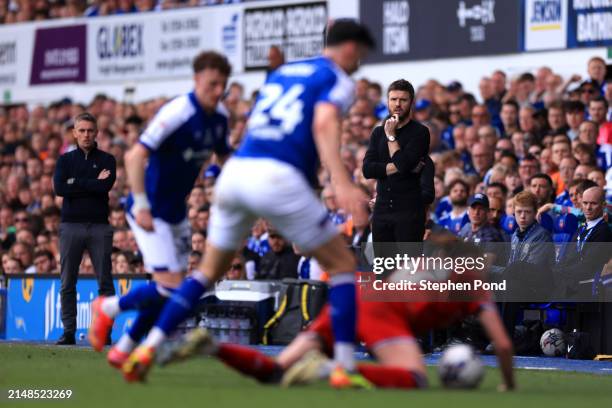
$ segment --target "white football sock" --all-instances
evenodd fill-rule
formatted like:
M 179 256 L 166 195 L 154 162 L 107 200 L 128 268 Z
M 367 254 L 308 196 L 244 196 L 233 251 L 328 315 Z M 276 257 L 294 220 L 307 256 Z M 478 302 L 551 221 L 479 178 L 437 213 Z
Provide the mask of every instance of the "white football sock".
M 102 302 L 101 308 L 103 312 L 111 318 L 115 318 L 120 312 L 119 301 L 119 297 L 115 296 L 105 298 Z

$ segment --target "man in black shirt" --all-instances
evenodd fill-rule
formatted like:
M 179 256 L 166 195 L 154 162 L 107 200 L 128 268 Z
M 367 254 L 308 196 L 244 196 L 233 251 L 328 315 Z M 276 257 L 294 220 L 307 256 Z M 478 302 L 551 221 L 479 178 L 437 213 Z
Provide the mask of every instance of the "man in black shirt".
M 63 155 L 58 159 L 54 176 L 54 188 L 57 195 L 63 197 L 59 235 L 60 242 L 61 284 L 61 315 L 64 328 L 64 333 L 57 343 L 63 345 L 75 344 L 76 319 L 77 315 L 76 294 L 76 286 L 79 267 L 84 251 L 87 250 L 91 258 L 97 278 L 100 295 L 111 296 L 115 294 L 111 273 L 111 257 L 113 230 L 108 221 L 109 210 L 108 195 L 116 179 L 116 162 L 113 156 L 98 149 L 95 141 L 97 126 L 95 117 L 88 113 L 82 113 L 75 118 L 73 131 L 77 144 L 76 149 Z
M 372 223 L 373 242 L 422 242 L 425 226 L 425 210 L 422 197 L 421 174 L 429 148 L 430 136 L 427 127 L 410 118 L 410 109 L 414 99 L 414 89 L 408 81 L 401 79 L 393 82 L 388 88 L 388 108 L 391 115 L 382 126 L 375 127 L 371 135 L 369 147 L 364 158 L 363 173 L 367 179 L 377 179 L 377 194 Z

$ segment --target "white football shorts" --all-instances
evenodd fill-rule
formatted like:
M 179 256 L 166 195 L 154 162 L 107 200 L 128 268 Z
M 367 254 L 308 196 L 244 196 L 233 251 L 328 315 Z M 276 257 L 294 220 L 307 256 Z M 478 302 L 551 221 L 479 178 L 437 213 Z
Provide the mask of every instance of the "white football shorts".
M 165 272 L 178 273 L 187 271 L 188 259 L 191 249 L 191 228 L 187 218 L 177 224 L 171 224 L 159 218 L 153 218 L 154 227 L 154 231 L 150 232 L 145 230 L 138 225 L 131 214 L 127 212 L 126 216 L 128 223 L 133 232 L 139 248 L 142 254 L 146 272 Z
M 226 250 L 238 249 L 257 218 L 262 217 L 266 219 L 289 241 L 293 242 L 303 251 L 308 252 L 321 246 L 333 238 L 338 232 L 328 218 L 327 210 L 319 200 L 303 175 L 291 165 L 273 159 L 233 157 L 226 163 L 215 186 L 214 203 L 211 209 L 208 234 L 208 240 L 218 248 Z

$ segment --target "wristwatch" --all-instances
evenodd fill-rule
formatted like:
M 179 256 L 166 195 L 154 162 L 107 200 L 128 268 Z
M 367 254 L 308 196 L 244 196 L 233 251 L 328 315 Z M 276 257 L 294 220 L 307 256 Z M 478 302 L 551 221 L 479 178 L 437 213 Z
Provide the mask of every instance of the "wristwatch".
M 396 137 L 391 135 L 386 135 L 387 140 L 390 142 L 394 142 L 396 141 Z

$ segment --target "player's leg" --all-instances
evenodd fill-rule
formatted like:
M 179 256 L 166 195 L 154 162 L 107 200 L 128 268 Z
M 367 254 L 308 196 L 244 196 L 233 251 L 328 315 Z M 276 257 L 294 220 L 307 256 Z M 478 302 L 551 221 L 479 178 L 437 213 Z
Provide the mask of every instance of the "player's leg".
M 95 300 L 92 305 L 92 321 L 89 332 L 89 341 L 96 350 L 101 351 L 103 347 L 103 340 L 110 330 L 112 326 L 114 318 L 123 311 L 132 310 L 146 311 L 147 316 L 160 311 L 159 306 L 164 303 L 173 290 L 183 279 L 188 250 L 189 228 L 187 221 L 176 225 L 171 225 L 160 219 L 154 219 L 154 231 L 145 231 L 136 224 L 132 217 L 128 215 L 127 219 L 143 254 L 146 269 L 153 273 L 153 283 L 139 286 L 122 296 L 102 297 Z M 123 336 L 123 346 L 129 344 L 128 339 Z M 141 339 L 131 339 L 136 341 Z
M 130 354 L 154 325 L 167 298 L 165 297 L 156 304 L 153 304 L 140 310 L 136 318 L 129 329 L 121 336 L 119 340 L 109 351 L 107 355 L 107 360 L 111 366 L 120 369 L 127 360 Z
M 324 270 L 331 275 L 329 301 L 332 311 L 331 316 L 335 339 L 334 356 L 337 363 L 351 371 L 355 369 L 354 354 L 356 311 L 354 274 L 356 267 L 356 261 L 337 231 L 328 218 L 327 211 L 314 193 L 305 179 L 296 169 L 286 164 L 270 162 L 260 165 L 260 172 L 267 175 L 275 183 L 259 186 L 260 191 L 253 192 L 252 210 L 269 220 L 283 235 L 298 246 L 303 253 L 313 255 Z
M 427 386 L 427 382 L 426 369 L 422 357 L 422 353 L 415 338 L 400 337 L 382 342 L 372 348 L 372 351 L 377 361 L 377 364 L 366 364 L 362 363 L 357 365 L 357 371 L 375 386 L 385 388 L 401 388 L 406 389 L 419 388 L 423 388 Z
M 356 262 L 354 257 L 346 247 L 344 240 L 340 236 L 336 236 L 328 242 L 311 252 L 323 269 L 330 274 L 330 283 L 329 302 L 331 309 L 331 317 L 334 335 L 334 359 L 347 370 L 354 371 L 355 365 L 354 357 L 356 334 L 356 323 L 357 315 L 355 281 L 354 272 L 356 268 Z
M 236 195 L 244 181 L 244 174 L 233 166 L 230 161 L 226 165 L 222 174 L 217 183 L 215 192 L 217 204 L 213 205 L 208 228 L 209 232 L 206 254 L 197 270 L 181 284 L 161 311 L 159 318 L 140 347 L 136 349 L 130 358 L 133 364 L 124 366 L 124 373 L 127 380 L 142 380 L 146 374 L 148 367 L 144 370 L 139 370 L 138 365 L 143 361 L 148 362 L 155 351 L 176 328 L 194 309 L 203 293 L 222 277 L 229 268 L 236 251 L 255 220 L 255 216 L 244 209 L 240 199 Z M 134 370 L 129 367 L 134 367 L 138 372 L 133 375 Z

